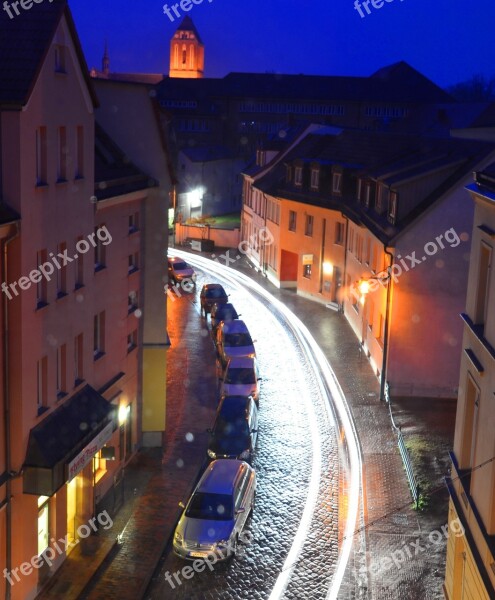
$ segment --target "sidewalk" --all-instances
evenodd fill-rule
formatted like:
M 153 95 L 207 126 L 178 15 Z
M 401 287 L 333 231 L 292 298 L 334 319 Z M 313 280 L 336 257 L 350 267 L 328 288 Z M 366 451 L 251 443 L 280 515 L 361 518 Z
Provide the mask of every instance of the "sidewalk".
M 214 370 L 204 369 L 205 356 L 213 355 L 213 346 L 197 313 L 184 321 L 176 319 L 173 303 L 169 303 L 169 333 L 172 345 L 168 352 L 167 383 L 167 448 L 160 462 L 160 452 L 142 450 L 126 470 L 126 499 L 107 540 L 99 534 L 94 555 L 82 554 L 82 548 L 77 547 L 54 578 L 54 586 L 37 600 L 107 599 L 136 600 L 143 594 L 175 525 L 179 513 L 178 502 L 188 496 L 202 465 L 207 439 L 203 423 L 211 421 L 215 406 L 215 387 Z M 340 598 L 370 598 L 378 600 L 435 600 L 440 598 L 444 566 L 444 552 L 441 546 L 406 562 L 400 569 L 371 573 L 370 567 L 422 534 L 440 529 L 447 519 L 447 500 L 443 494 L 435 494 L 430 502 L 433 509 L 422 514 L 413 510 L 411 497 L 386 405 L 379 400 L 379 384 L 366 359 L 360 355 L 358 341 L 344 317 L 320 304 L 307 300 L 288 290 L 277 290 L 243 260 L 234 266 L 249 275 L 297 314 L 313 334 L 333 368 L 350 405 L 360 439 L 363 458 L 364 505 L 368 572 L 354 573 L 352 560 Z M 443 401 L 423 402 L 408 400 L 393 404 L 396 423 L 402 424 L 406 440 L 411 439 L 420 479 L 430 480 L 431 490 L 439 485 L 446 468 L 445 456 L 452 443 L 456 404 Z M 120 546 L 113 544 L 116 533 L 122 530 L 127 521 Z M 187 395 L 188 385 L 202 392 L 195 397 Z M 192 302 L 189 310 L 198 312 Z M 190 440 L 185 452 L 184 439 Z

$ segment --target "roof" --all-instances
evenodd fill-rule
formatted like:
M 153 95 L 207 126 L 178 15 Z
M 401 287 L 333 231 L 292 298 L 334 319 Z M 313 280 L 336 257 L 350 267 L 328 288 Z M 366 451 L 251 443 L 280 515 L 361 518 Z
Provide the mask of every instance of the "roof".
M 155 180 L 138 169 L 107 134 L 97 122 L 95 128 L 95 195 L 99 201 L 113 197 L 159 185 Z
M 133 83 L 139 83 L 147 85 L 155 85 L 161 82 L 165 76 L 164 74 L 146 73 L 113 73 L 115 72 L 106 73 L 92 68 L 90 74 L 93 79 L 102 79 L 114 81 Z
M 264 73 L 251 73 L 233 72 L 220 79 L 179 79 L 166 77 L 158 86 L 159 99 L 221 97 L 248 99 L 268 98 L 288 100 L 311 100 L 324 102 L 335 101 L 377 102 L 390 104 L 396 102 L 411 104 L 424 102 L 449 103 L 455 101 L 452 97 L 422 74 L 404 62 L 386 67 L 370 76 L 325 76 Z
M 98 103 L 92 86 L 84 56 L 70 10 L 65 0 L 54 0 L 33 5 L 31 10 L 23 10 L 21 15 L 10 19 L 6 10 L 0 10 L 0 79 L 2 83 L 0 89 L 0 108 L 19 109 L 27 103 L 32 92 L 58 26 L 64 15 L 72 36 L 80 66 L 95 107 Z
M 234 484 L 238 474 L 246 469 L 250 469 L 248 464 L 239 460 L 225 459 L 219 459 L 212 462 L 205 471 L 198 484 L 197 491 L 204 492 L 212 492 L 220 494 L 231 494 L 233 491 Z
M 495 145 L 471 140 L 365 131 L 344 130 L 338 135 L 320 135 L 308 134 L 277 164 L 255 182 L 253 186 L 270 195 L 310 205 L 323 207 L 341 212 L 356 223 L 366 226 L 381 241 L 388 243 L 438 199 L 471 171 L 483 159 L 495 151 Z M 412 179 L 437 172 L 443 172 L 436 185 L 407 205 L 394 224 L 390 223 L 386 213 L 380 214 L 363 206 L 356 197 L 355 188 L 346 188 L 343 195 L 335 195 L 328 185 L 328 173 L 333 165 L 340 165 L 351 173 L 351 178 L 363 177 L 378 181 L 395 190 Z M 286 165 L 295 163 L 308 166 L 312 163 L 320 164 L 326 177 L 323 186 L 317 191 L 311 190 L 309 185 L 299 188 L 286 181 Z
M 203 43 L 200 36 L 198 31 L 191 18 L 187 15 L 186 15 L 177 29 L 177 31 L 192 31 L 197 39 L 201 44 Z
M 191 162 L 197 162 L 201 163 L 232 159 L 236 157 L 235 153 L 224 146 L 216 145 L 217 146 L 195 147 L 182 148 L 181 151 Z

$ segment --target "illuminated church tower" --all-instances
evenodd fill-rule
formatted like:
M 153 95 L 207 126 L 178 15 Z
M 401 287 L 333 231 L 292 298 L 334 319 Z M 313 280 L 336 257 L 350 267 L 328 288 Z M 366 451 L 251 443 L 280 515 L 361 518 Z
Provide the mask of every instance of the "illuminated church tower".
M 175 33 L 171 41 L 170 52 L 170 65 L 169 76 L 172 78 L 202 78 L 204 71 L 204 46 L 197 30 L 191 18 L 186 16 Z

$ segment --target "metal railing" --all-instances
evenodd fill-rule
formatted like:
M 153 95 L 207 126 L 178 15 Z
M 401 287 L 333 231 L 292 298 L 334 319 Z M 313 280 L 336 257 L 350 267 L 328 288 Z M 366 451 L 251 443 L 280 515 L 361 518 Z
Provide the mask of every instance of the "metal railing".
M 417 507 L 419 502 L 420 493 L 420 489 L 415 476 L 412 463 L 400 426 L 397 426 L 394 420 L 391 408 L 389 389 L 389 383 L 385 382 L 385 401 L 387 402 L 392 425 L 398 437 L 398 445 L 399 449 L 405 469 L 412 497 Z

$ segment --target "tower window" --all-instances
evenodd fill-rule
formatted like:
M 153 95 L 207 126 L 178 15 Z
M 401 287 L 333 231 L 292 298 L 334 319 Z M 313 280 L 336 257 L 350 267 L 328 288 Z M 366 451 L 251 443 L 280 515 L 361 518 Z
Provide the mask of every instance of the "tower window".
M 185 65 L 186 65 L 187 61 L 187 51 L 184 45 L 182 53 L 182 64 Z

